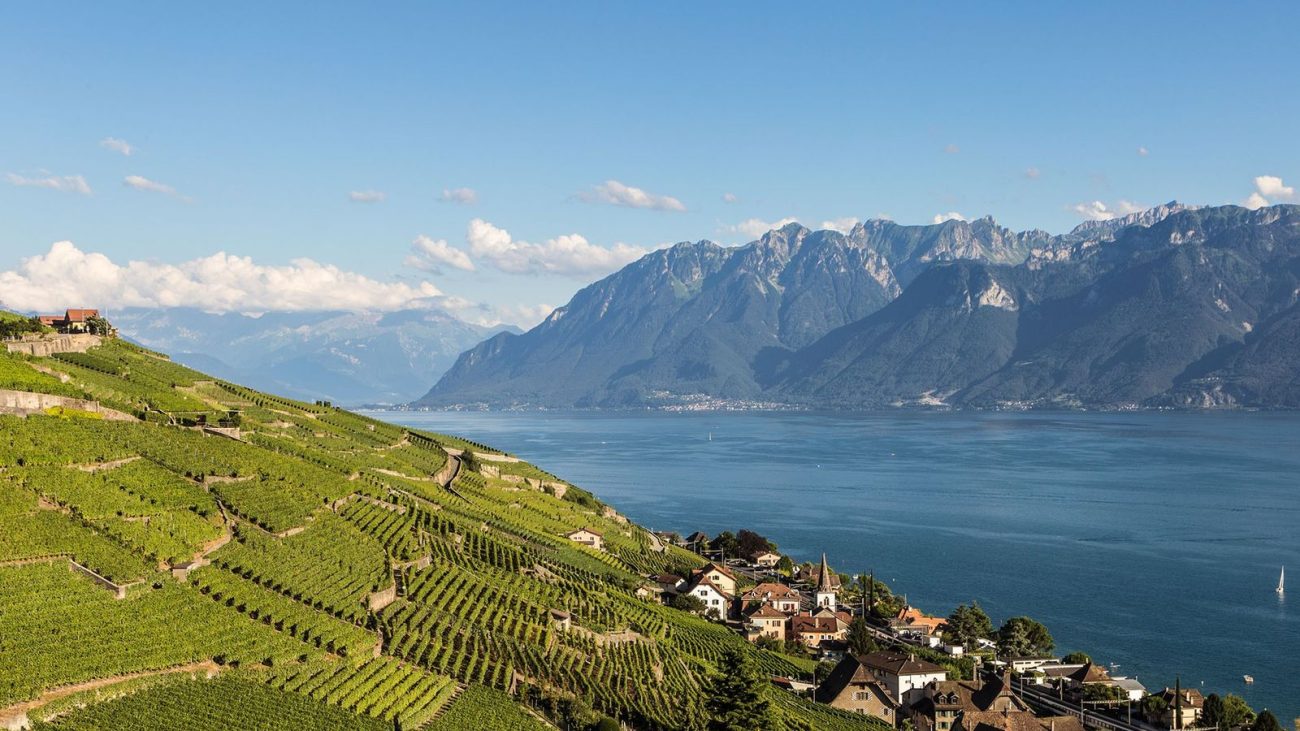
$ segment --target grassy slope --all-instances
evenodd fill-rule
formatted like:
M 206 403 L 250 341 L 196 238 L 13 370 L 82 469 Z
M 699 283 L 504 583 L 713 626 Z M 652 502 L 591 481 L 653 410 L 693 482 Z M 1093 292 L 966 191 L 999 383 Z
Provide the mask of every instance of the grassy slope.
M 467 446 L 443 435 L 415 433 L 340 410 L 283 399 L 213 380 L 122 342 L 112 342 L 84 356 L 43 359 L 0 358 L 9 389 L 86 392 L 106 405 L 144 417 L 136 424 L 73 418 L 0 416 L 0 562 L 45 558 L 45 563 L 0 566 L 0 634 L 23 642 L 0 644 L 0 708 L 73 684 L 215 659 L 231 675 L 408 728 L 427 725 L 436 713 L 469 714 L 465 699 L 445 708 L 458 686 L 512 693 L 520 682 L 578 696 L 599 710 L 643 727 L 696 728 L 704 721 L 700 686 L 723 648 L 740 645 L 773 675 L 807 672 L 808 662 L 752 649 L 728 629 L 634 597 L 642 574 L 690 568 L 698 559 L 677 549 L 655 553 L 643 529 L 601 517 L 600 506 L 577 490 L 564 500 L 475 472 L 462 471 L 451 492 L 429 478 L 449 459 L 440 446 Z M 241 414 L 242 442 L 167 423 L 205 413 L 211 423 L 235 410 Z M 370 594 L 393 586 L 395 565 L 420 559 L 431 562 L 425 570 L 399 569 L 401 590 L 393 603 L 374 612 L 364 604 Z M 69 557 L 130 588 L 122 601 L 65 568 Z M 608 552 L 591 552 L 560 537 L 582 525 L 605 533 Z M 172 578 L 165 568 L 206 549 L 211 563 L 185 583 Z M 792 727 L 824 727 L 829 717 L 798 703 L 783 703 Z M 628 628 L 642 639 L 629 645 L 600 645 L 593 635 Z M 559 633 L 549 622 L 550 609 L 568 610 L 581 630 Z M 36 372 L 34 364 L 68 375 L 67 384 Z M 836 726 L 861 727 L 855 718 L 836 718 Z

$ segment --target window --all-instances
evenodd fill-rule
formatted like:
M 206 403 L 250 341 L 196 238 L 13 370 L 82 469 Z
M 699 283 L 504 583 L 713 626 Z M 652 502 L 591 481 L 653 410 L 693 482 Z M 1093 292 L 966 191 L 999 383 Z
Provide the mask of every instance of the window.
M 853 693 L 853 701 L 865 701 L 870 700 L 871 695 L 869 692 L 861 691 L 857 691 Z

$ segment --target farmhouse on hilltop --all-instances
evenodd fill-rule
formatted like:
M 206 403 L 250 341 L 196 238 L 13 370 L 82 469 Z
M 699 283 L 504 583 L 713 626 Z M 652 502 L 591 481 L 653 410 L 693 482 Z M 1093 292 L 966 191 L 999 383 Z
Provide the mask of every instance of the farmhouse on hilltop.
M 101 320 L 98 309 L 78 308 L 80 309 L 66 309 L 64 315 L 40 315 L 38 319 L 44 325 L 52 328 L 61 333 L 86 333 L 94 331 L 96 327 L 95 322 Z M 107 333 L 94 333 L 98 334 L 109 334 Z

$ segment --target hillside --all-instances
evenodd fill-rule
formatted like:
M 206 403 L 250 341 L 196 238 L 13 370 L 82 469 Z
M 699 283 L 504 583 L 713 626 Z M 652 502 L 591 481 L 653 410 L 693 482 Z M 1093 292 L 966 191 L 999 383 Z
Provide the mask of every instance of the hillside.
M 147 309 L 131 308 L 112 312 L 113 321 L 124 336 L 144 346 L 170 354 L 176 360 L 224 379 L 297 398 L 347 404 L 406 403 L 420 394 L 452 365 L 458 353 L 499 332 L 515 332 L 511 327 L 486 327 L 470 324 L 438 310 L 408 310 L 389 313 L 311 312 L 269 312 L 257 317 L 236 313 L 214 314 L 188 308 Z
M 679 407 L 686 405 L 859 409 L 915 405 L 1013 408 L 1058 407 L 1228 407 L 1297 408 L 1295 315 L 1300 267 L 1300 207 L 1280 205 L 1253 211 L 1233 206 L 1199 209 L 1171 203 L 1114 220 L 1084 223 L 1065 235 L 1009 231 L 987 219 L 908 227 L 885 221 L 866 221 L 845 234 L 790 225 L 744 247 L 727 250 L 705 242 L 654 253 L 584 290 L 543 324 L 522 335 L 499 335 L 462 354 L 455 365 L 417 405 L 427 407 Z
M 638 728 L 700 728 L 704 721 L 704 684 L 724 650 L 735 648 L 772 675 L 807 674 L 810 661 L 754 648 L 728 628 L 636 596 L 646 574 L 694 568 L 700 559 L 676 547 L 660 548 L 647 531 L 537 467 L 454 437 L 408 430 L 340 410 L 276 397 L 204 375 L 121 340 L 109 340 L 84 352 L 37 358 L 0 352 L 0 601 L 0 720 L 31 719 L 40 729 L 206 728 L 266 728 L 537 729 L 546 727 L 518 699 L 545 699 L 548 708 L 611 716 Z M 773 695 L 789 728 L 854 729 L 869 722 L 783 694 Z M 563 535 L 584 526 L 604 534 L 604 551 L 572 543 Z M 569 613 L 572 628 L 556 623 L 555 610 Z

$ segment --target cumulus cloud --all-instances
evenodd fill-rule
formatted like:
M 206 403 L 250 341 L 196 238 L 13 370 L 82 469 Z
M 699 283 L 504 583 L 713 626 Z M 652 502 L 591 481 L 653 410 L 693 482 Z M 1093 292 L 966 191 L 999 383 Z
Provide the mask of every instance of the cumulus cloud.
M 11 185 L 22 187 L 31 187 L 44 188 L 64 192 L 72 192 L 87 195 L 92 194 L 92 190 L 82 175 L 59 176 L 43 173 L 38 177 L 28 177 L 13 173 L 6 173 L 6 178 Z
M 7 307 L 23 310 L 56 310 L 74 303 L 103 308 L 136 307 L 192 307 L 211 312 L 313 311 L 318 310 L 396 310 L 423 302 L 436 302 L 443 294 L 432 283 L 385 282 L 303 258 L 281 266 L 257 264 L 250 258 L 221 253 L 176 264 L 139 261 L 117 264 L 104 254 L 84 252 L 67 240 L 53 244 L 48 253 L 24 259 L 16 270 L 0 272 L 0 296 Z
M 722 199 L 724 203 L 731 204 L 737 203 L 739 200 L 737 196 L 733 193 L 727 192 L 722 195 Z
M 626 185 L 616 180 L 608 180 L 588 191 L 578 194 L 579 199 L 591 203 L 603 203 L 618 206 L 665 211 L 685 211 L 687 207 L 679 200 L 671 196 L 652 194 L 642 189 Z
M 465 187 L 450 189 L 444 189 L 440 196 L 440 200 L 444 202 L 454 203 L 464 205 L 475 205 L 478 201 L 478 193 L 473 189 Z
M 135 150 L 134 146 L 121 138 L 107 137 L 100 141 L 100 146 L 106 149 L 119 153 L 124 156 L 129 156 L 133 154 Z
M 464 271 L 474 271 L 475 267 L 468 254 L 460 249 L 450 246 L 446 240 L 440 239 L 435 240 L 425 235 L 419 235 L 413 240 L 410 253 L 405 260 L 405 266 L 441 274 L 447 266 Z
M 374 190 L 362 190 L 360 191 L 353 191 L 349 192 L 348 197 L 349 201 L 359 203 L 376 203 L 385 201 L 387 196 L 385 192 Z
M 947 154 L 956 154 L 960 152 L 960 149 L 958 145 L 951 143 L 946 145 L 943 151 Z
M 950 212 L 935 214 L 932 219 L 933 224 L 940 224 L 945 222 L 954 220 L 959 221 L 964 221 L 968 220 L 967 218 L 958 212 L 954 211 L 948 211 Z
M 1275 203 L 1293 200 L 1297 197 L 1295 188 L 1284 184 L 1281 177 L 1269 175 L 1254 177 L 1255 191 L 1242 203 L 1246 207 L 1253 210 L 1271 205 Z
M 854 217 L 842 217 L 836 219 L 828 220 L 821 222 L 819 228 L 822 229 L 832 230 L 847 234 L 850 230 L 860 222 L 858 218 Z
M 1137 154 L 1142 157 L 1145 157 L 1149 155 L 1149 150 L 1143 146 L 1139 146 L 1137 149 Z
M 585 237 L 577 234 L 563 235 L 538 244 L 514 239 L 508 231 L 482 219 L 476 218 L 470 221 L 467 232 L 467 240 L 472 255 L 479 260 L 487 262 L 500 271 L 515 274 L 551 273 L 573 276 L 601 275 L 614 271 L 646 254 L 646 249 L 621 243 L 606 247 L 590 243 Z
M 1031 166 L 1024 171 L 1024 176 L 1028 179 L 1033 180 L 1038 180 L 1041 176 L 1041 171 L 1036 167 Z
M 158 193 L 183 200 L 190 201 L 188 197 L 181 195 L 171 186 L 137 175 L 130 175 L 124 178 L 123 184 L 128 187 L 141 191 Z
M 1126 200 L 1120 200 L 1110 206 L 1099 200 L 1095 200 L 1076 204 L 1070 208 L 1087 220 L 1098 221 L 1110 220 L 1145 210 L 1145 206 Z
M 732 233 L 738 233 L 750 237 L 756 238 L 771 230 L 777 229 L 796 222 L 795 217 L 785 217 L 775 221 L 767 221 L 757 218 L 751 218 L 734 225 L 726 227 L 725 231 Z

